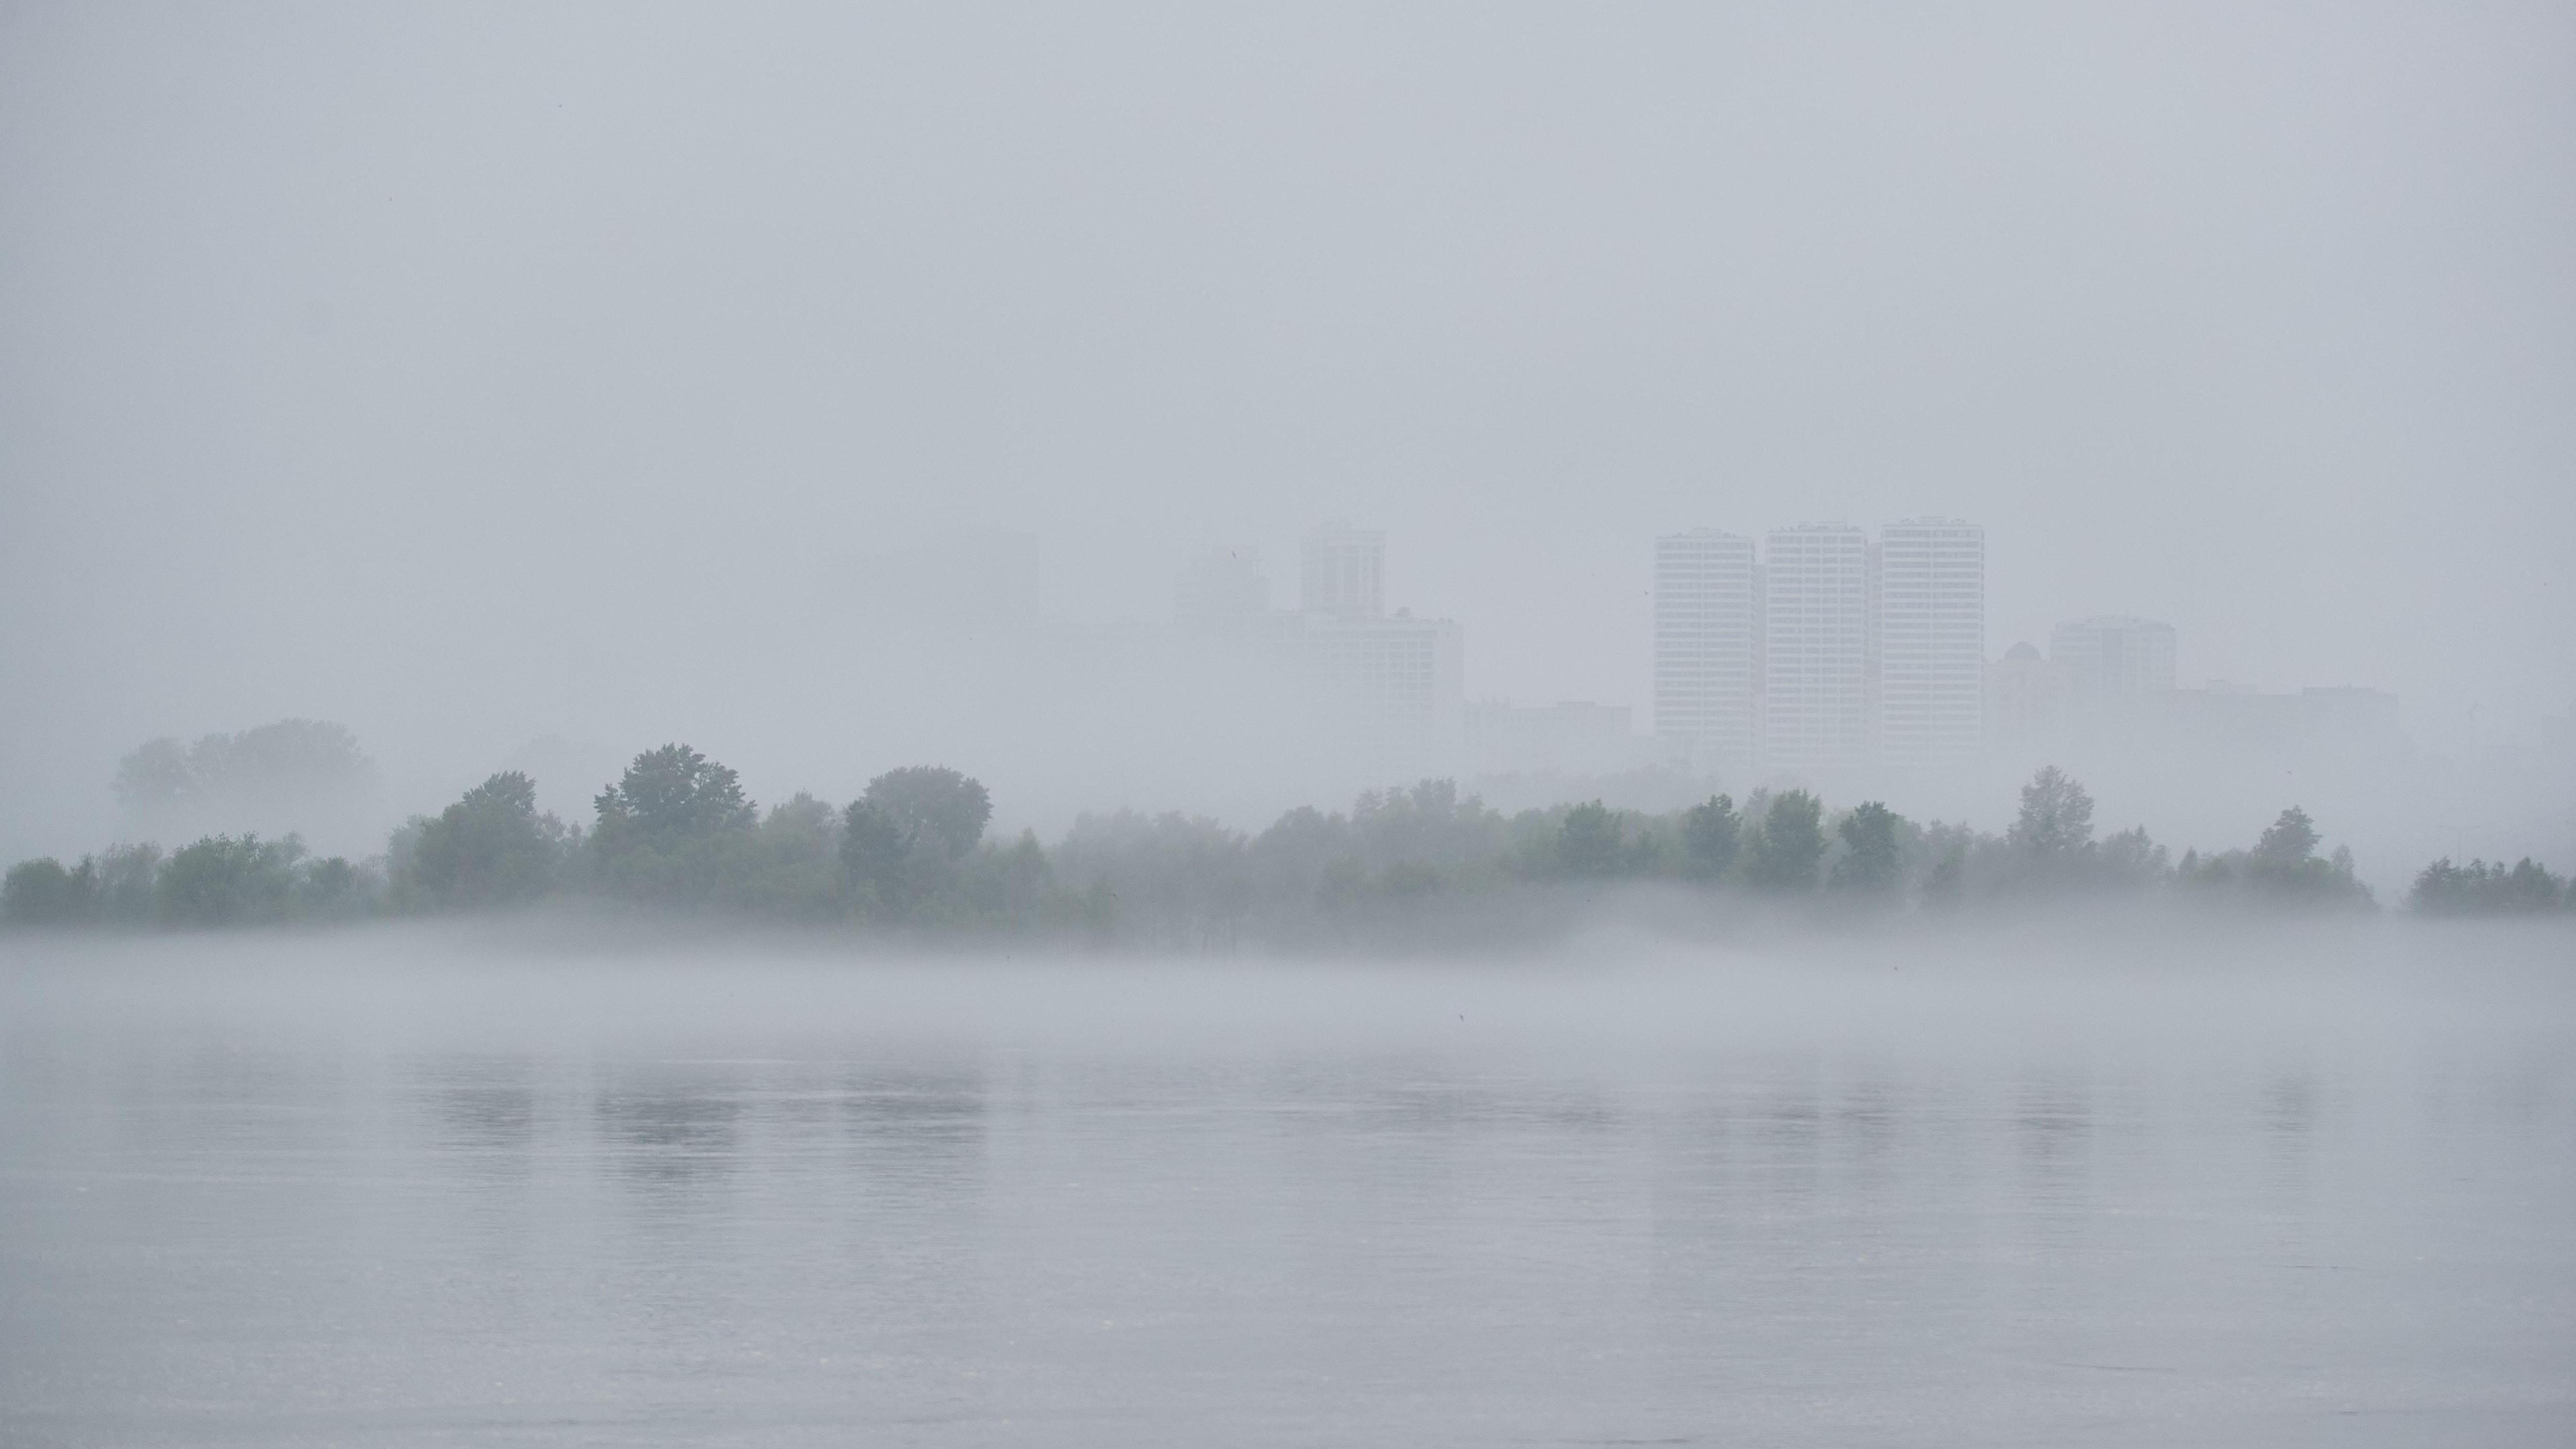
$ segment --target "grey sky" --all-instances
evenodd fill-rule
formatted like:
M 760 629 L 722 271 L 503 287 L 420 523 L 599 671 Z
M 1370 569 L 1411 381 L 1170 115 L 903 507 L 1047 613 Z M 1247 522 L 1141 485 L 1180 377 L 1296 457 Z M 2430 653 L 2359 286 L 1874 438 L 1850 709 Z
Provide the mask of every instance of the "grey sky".
M 1162 618 L 1181 558 L 1209 543 L 1259 544 L 1284 599 L 1299 531 L 1339 515 L 1389 531 L 1391 601 L 1467 622 L 1471 695 L 1646 703 L 1646 556 L 1656 530 L 1953 513 L 1990 528 L 1992 650 L 2079 613 L 2144 612 L 2180 627 L 2185 679 L 2393 687 L 2433 742 L 2503 737 L 2576 700 L 2576 173 L 2576 13 L 2564 5 L 1275 9 L 1271 14 L 1062 8 L 6 6 L 0 17 L 0 845 L 78 846 L 116 756 L 136 741 L 306 714 L 347 721 L 380 754 L 470 764 L 537 734 L 685 731 L 719 689 L 746 755 L 765 677 L 843 670 L 868 622 L 831 615 L 833 571 L 944 530 L 1009 525 L 1040 536 L 1046 612 L 1073 621 Z

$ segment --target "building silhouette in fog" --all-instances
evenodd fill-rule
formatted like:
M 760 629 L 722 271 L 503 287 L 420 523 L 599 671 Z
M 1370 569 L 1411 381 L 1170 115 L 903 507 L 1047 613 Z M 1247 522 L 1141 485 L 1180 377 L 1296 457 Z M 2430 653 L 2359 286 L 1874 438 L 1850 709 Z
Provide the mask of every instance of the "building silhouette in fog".
M 1722 769 L 1744 769 L 1756 759 L 1756 552 L 1752 539 L 1706 528 L 1659 537 L 1655 542 L 1653 608 L 1653 709 L 1656 735 L 1704 763 Z
M 1455 747 L 1463 729 L 1463 629 L 1453 620 L 1414 617 L 1408 608 L 1389 615 L 1384 608 L 1384 533 L 1333 522 L 1307 535 L 1302 547 L 1301 644 L 1311 670 L 1359 737 L 1396 746 Z
M 2144 706 L 2170 696 L 2176 688 L 2176 632 L 2170 624 L 2135 617 L 2107 615 L 2060 623 L 2052 631 L 2049 654 L 2062 710 L 2075 720 L 2090 720 L 2110 716 L 2136 716 Z
M 1653 635 L 1655 732 L 1668 748 L 1683 748 L 1704 768 L 1788 773 L 1829 772 L 1878 763 L 1912 766 L 1952 762 L 1975 754 L 1986 738 L 1988 671 L 1985 659 L 1985 537 L 1980 524 L 1926 516 L 1888 525 L 1876 536 L 1847 523 L 1810 523 L 1770 531 L 1758 559 L 1751 539 L 1707 527 L 1663 535 L 1655 541 Z
M 1385 534 L 1334 522 L 1313 531 L 1302 542 L 1298 608 L 1274 611 L 1258 554 L 1250 549 L 1218 549 L 1190 561 L 1175 581 L 1175 621 L 1181 632 L 1276 658 L 1303 671 L 1328 719 L 1348 741 L 1389 748 L 1411 768 L 1443 764 L 1438 752 L 1458 748 L 1464 729 L 1464 630 L 1453 620 L 1417 617 L 1407 608 L 1388 613 L 1384 601 Z
M 1985 540 L 1981 526 L 1950 519 L 1918 517 L 1882 528 L 1875 556 L 1875 709 L 1878 758 L 1896 765 L 1924 765 L 1960 759 L 1976 753 L 1983 738 L 1985 650 Z
M 1463 709 L 1463 629 L 1453 620 L 1413 617 L 1408 609 L 1392 615 L 1306 614 L 1301 643 L 1312 669 L 1360 736 L 1395 744 L 1454 746 L 1460 737 Z
M 1766 541 L 1761 594 L 1760 752 L 1764 769 L 1790 772 L 1843 769 L 1867 763 L 1870 753 L 1871 548 L 1865 531 L 1849 524 L 1818 523 L 1773 530 Z
M 1318 528 L 1302 541 L 1301 607 L 1308 616 L 1373 617 L 1385 614 L 1383 588 L 1384 532 L 1356 529 L 1337 521 Z

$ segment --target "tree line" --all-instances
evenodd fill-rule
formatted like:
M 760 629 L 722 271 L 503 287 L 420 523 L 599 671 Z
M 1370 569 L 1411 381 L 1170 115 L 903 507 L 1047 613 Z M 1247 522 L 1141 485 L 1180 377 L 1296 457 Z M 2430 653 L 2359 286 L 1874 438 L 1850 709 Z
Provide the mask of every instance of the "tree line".
M 1050 849 L 1027 831 L 1006 842 L 987 838 L 992 802 L 983 784 L 944 766 L 891 769 L 843 807 L 800 793 L 763 811 L 746 797 L 735 771 L 683 744 L 644 751 L 594 799 L 591 821 L 575 825 L 542 810 L 527 774 L 496 773 L 439 813 L 406 821 L 377 859 L 314 858 L 291 836 L 209 835 L 167 854 L 151 844 L 118 846 L 67 865 L 52 857 L 18 863 L 0 885 L 0 918 L 15 924 L 211 926 L 497 911 L 552 899 L 591 899 L 809 923 L 846 922 L 902 931 L 1069 937 L 1195 949 L 1252 942 L 1294 946 L 1358 939 L 1512 936 L 1569 918 L 1606 886 L 1653 881 L 1752 908 L 1840 915 L 1997 909 L 2046 900 L 2158 897 L 2346 909 L 2373 907 L 2347 849 L 2324 852 L 2314 820 L 2292 805 L 2248 847 L 2179 858 L 2135 828 L 2097 837 L 2090 794 L 2053 766 L 2033 776 L 2005 833 L 1910 820 L 1876 800 L 1835 811 L 1801 788 L 1715 796 L 1664 814 L 1612 809 L 1596 801 L 1502 815 L 1446 779 L 1361 794 L 1347 812 L 1296 807 L 1257 833 L 1182 814 L 1087 813 Z M 2568 881 L 2527 860 L 2511 868 L 2439 861 L 2420 874 L 2406 904 L 2425 915 L 2576 910 Z

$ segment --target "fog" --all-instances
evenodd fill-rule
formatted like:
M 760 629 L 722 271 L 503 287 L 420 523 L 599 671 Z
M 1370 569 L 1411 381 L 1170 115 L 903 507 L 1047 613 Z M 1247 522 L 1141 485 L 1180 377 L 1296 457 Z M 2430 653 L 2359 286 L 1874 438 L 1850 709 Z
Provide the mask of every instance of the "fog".
M 2096 613 L 2171 622 L 2182 683 L 2373 687 L 2402 700 L 2405 746 L 2350 764 L 2219 765 L 2172 753 L 2083 763 L 2112 826 L 2147 824 L 2176 847 L 2238 847 L 2284 806 L 2304 802 L 2386 890 L 2435 854 L 2576 857 L 2576 730 L 2576 654 L 2564 540 L 2576 533 L 2575 23 L 2563 5 L 1879 9 L 1306 8 L 1265 16 L 1164 9 L 8 6 L 0 23 L 0 855 L 77 854 L 130 832 L 111 787 L 130 750 L 301 718 L 345 724 L 380 771 L 366 820 L 287 822 L 354 855 L 498 769 L 524 767 L 571 821 L 636 750 L 683 739 L 741 770 L 753 799 L 851 798 L 881 770 L 935 761 L 988 782 L 1000 833 L 1123 806 L 1210 814 L 1254 831 L 1285 807 L 1473 766 L 1358 756 L 1317 740 L 1293 686 L 1171 637 L 1174 577 L 1209 548 L 1257 549 L 1276 605 L 1296 607 L 1299 539 L 1335 518 L 1386 532 L 1385 604 L 1464 625 L 1466 699 L 1625 705 L 1650 729 L 1652 539 L 1674 531 L 1951 515 L 1986 528 L 1986 658 Z M 1794 782 L 1997 829 L 2032 758 L 1965 780 L 1695 778 L 1734 791 Z
M 2539 3 L 1879 7 L 0 4 L 0 1440 L 12 1444 L 2563 1444 L 2576 1439 L 2576 408 L 2576 8 Z
M 1713 942 L 1680 942 L 1608 913 L 1561 943 L 1517 949 L 1414 953 L 1398 961 L 1260 954 L 852 950 L 831 936 L 542 918 L 372 928 L 364 934 L 254 934 L 169 941 L 11 937 L 5 987 L 31 1037 L 60 1030 L 267 1040 L 281 1050 L 428 1051 L 686 1059 L 711 1052 L 792 1057 L 898 1049 L 1255 1060 L 1283 1052 L 1530 1056 L 1606 1062 L 1818 1049 L 2050 1063 L 2379 1051 L 2418 1037 L 2555 1042 L 2576 1023 L 2564 928 L 2552 923 L 2432 925 L 2376 921 L 2109 921 L 2075 912 L 2032 922 L 1963 924 L 1925 938 L 1774 930 Z

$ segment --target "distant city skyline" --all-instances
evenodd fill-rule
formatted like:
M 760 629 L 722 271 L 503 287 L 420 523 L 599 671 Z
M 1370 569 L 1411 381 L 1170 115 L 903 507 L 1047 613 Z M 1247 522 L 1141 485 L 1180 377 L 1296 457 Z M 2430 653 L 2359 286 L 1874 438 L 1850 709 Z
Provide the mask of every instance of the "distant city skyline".
M 1365 740 L 1405 744 L 1453 767 L 1560 768 L 1577 759 L 1605 769 L 1668 761 L 1732 778 L 1817 777 L 1870 769 L 1922 770 L 2088 741 L 2140 747 L 2151 738 L 2273 744 L 2393 740 L 2399 719 L 2396 696 L 2372 685 L 2305 686 L 2289 694 L 2180 683 L 2178 631 L 2165 621 L 2108 613 L 2062 619 L 2046 632 L 2046 651 L 2025 639 L 1988 652 L 1986 529 L 1974 520 L 1923 514 L 1868 528 L 1842 521 L 1779 526 L 1755 538 L 1708 525 L 1654 536 L 1649 563 L 1651 673 L 1639 698 L 1514 698 L 1467 673 L 1466 622 L 1387 609 L 1388 531 L 1337 520 L 1310 528 L 1299 541 L 1297 606 L 1275 609 L 1259 551 L 1236 545 L 1189 559 L 1175 577 L 1173 621 L 1182 633 L 1253 644 L 1299 664 Z
M 1885 525 L 1876 537 L 1849 523 L 1810 523 L 1768 531 L 1758 560 L 1752 539 L 1708 526 L 1660 536 L 1654 542 L 1653 732 L 1715 769 L 1839 770 L 1870 763 L 1928 765 L 1973 756 L 1981 746 L 1985 711 L 1984 529 L 1960 520 L 1924 516 Z

